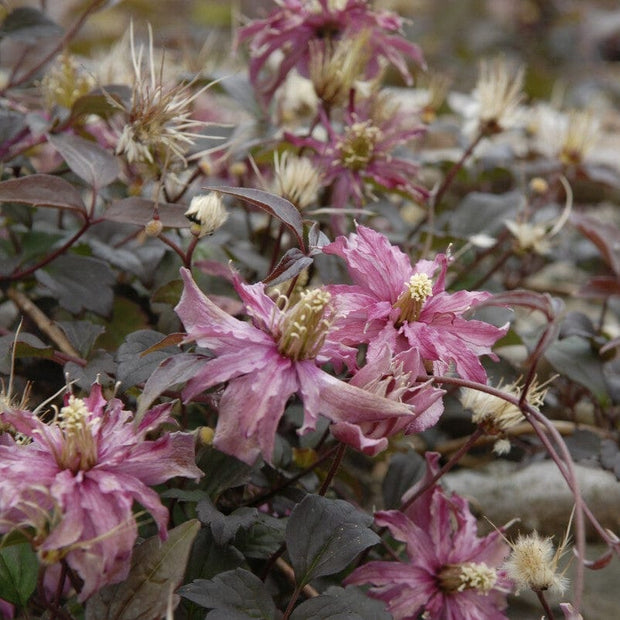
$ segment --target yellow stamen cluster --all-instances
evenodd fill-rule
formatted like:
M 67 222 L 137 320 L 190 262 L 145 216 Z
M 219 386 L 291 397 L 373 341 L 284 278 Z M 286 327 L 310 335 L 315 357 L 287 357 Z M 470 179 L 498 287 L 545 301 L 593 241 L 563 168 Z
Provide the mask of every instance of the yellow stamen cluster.
M 369 32 L 362 31 L 352 39 L 348 37 L 339 40 L 335 43 L 329 40 L 310 42 L 309 74 L 317 96 L 328 105 L 341 105 L 346 103 L 354 86 L 368 63 L 368 48 Z
M 422 272 L 412 275 L 404 290 L 394 304 L 393 308 L 398 308 L 401 312 L 398 321 L 399 324 L 415 321 L 418 319 L 423 306 L 426 300 L 433 295 L 433 284 L 431 278 Z
M 52 109 L 55 105 L 70 109 L 78 98 L 88 93 L 94 87 L 94 81 L 79 65 L 75 58 L 66 53 L 61 55 L 56 63 L 50 68 L 41 81 L 40 87 L 47 108 Z
M 351 124 L 351 126 L 347 127 L 344 138 L 337 144 L 340 154 L 340 161 L 346 167 L 354 171 L 360 170 L 366 167 L 373 157 L 376 145 L 383 135 L 381 130 L 369 121 L 362 121 Z
M 484 563 L 467 562 L 462 564 L 452 564 L 444 566 L 438 576 L 440 588 L 445 592 L 462 592 L 466 590 L 475 590 L 481 594 L 488 594 L 494 587 L 497 581 L 497 575 L 496 570 Z
M 326 309 L 331 299 L 330 293 L 322 289 L 314 289 L 302 293 L 299 301 L 285 313 L 280 326 L 281 334 L 279 338 L 278 349 L 280 353 L 296 361 L 316 357 L 324 343 L 330 325 L 329 316 L 326 316 Z
M 90 469 L 97 461 L 97 450 L 96 441 L 92 433 L 91 425 L 89 421 L 90 413 L 84 401 L 71 395 L 67 405 L 61 408 L 57 422 L 58 426 L 63 432 L 64 440 L 61 453 L 57 455 L 57 461 L 60 467 L 74 471 Z

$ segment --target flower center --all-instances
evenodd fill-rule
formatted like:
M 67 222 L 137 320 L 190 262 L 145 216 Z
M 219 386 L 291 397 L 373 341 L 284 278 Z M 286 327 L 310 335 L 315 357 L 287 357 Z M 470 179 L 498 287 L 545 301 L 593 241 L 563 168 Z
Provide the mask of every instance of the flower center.
M 63 442 L 61 451 L 57 458 L 58 465 L 65 469 L 70 469 L 75 472 L 90 469 L 97 461 L 97 450 L 96 441 L 92 433 L 92 425 L 88 420 L 90 413 L 84 401 L 71 395 L 68 404 L 60 409 L 57 423 L 63 434 Z
M 375 150 L 375 146 L 382 136 L 381 130 L 377 127 L 371 124 L 371 121 L 355 123 L 346 129 L 345 135 L 342 141 L 338 143 L 341 161 L 344 166 L 354 171 L 365 168 L 372 158 Z
M 484 563 L 467 562 L 462 564 L 449 564 L 443 567 L 438 576 L 439 582 L 439 586 L 445 593 L 462 592 L 466 590 L 475 590 L 482 594 L 486 594 L 493 589 L 497 580 L 497 574 L 495 570 Z
M 422 272 L 412 275 L 405 289 L 394 304 L 393 307 L 401 310 L 398 320 L 398 324 L 415 321 L 418 319 L 423 306 L 427 298 L 433 296 L 433 286 L 430 277 Z
M 281 325 L 281 333 L 278 344 L 279 352 L 295 361 L 316 357 L 323 344 L 330 325 L 329 318 L 325 316 L 325 310 L 331 299 L 330 293 L 322 289 L 315 289 L 302 293 L 299 301 L 285 313 Z

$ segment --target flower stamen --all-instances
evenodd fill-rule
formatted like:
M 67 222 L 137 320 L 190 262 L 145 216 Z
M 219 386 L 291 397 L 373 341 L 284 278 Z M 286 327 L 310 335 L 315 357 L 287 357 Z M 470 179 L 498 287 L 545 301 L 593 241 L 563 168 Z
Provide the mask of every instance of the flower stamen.
M 363 122 L 357 122 L 348 127 L 343 138 L 337 145 L 342 165 L 354 171 L 358 171 L 365 168 L 372 159 L 375 151 L 376 144 L 382 139 L 383 135 L 381 129 L 368 120 Z
M 489 593 L 495 586 L 497 581 L 497 571 L 484 563 L 467 562 L 462 564 L 450 564 L 445 566 L 440 572 L 438 576 L 439 582 L 439 587 L 445 592 L 462 592 L 466 590 L 475 590 L 479 593 L 485 595 Z
M 97 448 L 95 439 L 92 433 L 92 425 L 89 420 L 90 412 L 83 400 L 70 395 L 67 405 L 60 409 L 57 424 L 63 434 L 64 440 L 61 451 L 57 458 L 59 466 L 75 471 L 82 470 L 87 470 L 97 463 Z
M 396 301 L 393 306 L 401 311 L 398 323 L 400 325 L 406 322 L 410 322 L 418 320 L 423 306 L 426 300 L 433 295 L 433 284 L 431 278 L 422 272 L 412 275 L 404 290 Z
M 330 293 L 322 289 L 315 289 L 301 293 L 301 299 L 285 313 L 281 325 L 281 332 L 278 349 L 280 353 L 296 361 L 316 357 L 324 342 L 330 325 L 329 316 L 326 316 L 326 309 L 331 299 Z

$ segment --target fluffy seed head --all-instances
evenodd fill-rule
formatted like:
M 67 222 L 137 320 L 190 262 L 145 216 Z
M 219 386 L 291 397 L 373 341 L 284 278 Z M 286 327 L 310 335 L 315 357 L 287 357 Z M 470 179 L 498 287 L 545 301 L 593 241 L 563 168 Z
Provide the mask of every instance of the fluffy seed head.
M 535 532 L 527 536 L 519 536 L 516 542 L 511 544 L 512 552 L 504 566 L 510 579 L 515 583 L 518 592 L 525 589 L 536 591 L 551 590 L 562 594 L 567 589 L 568 581 L 564 574 L 557 572 L 559 559 L 565 550 L 565 541 L 555 552 L 551 538 L 544 538 Z

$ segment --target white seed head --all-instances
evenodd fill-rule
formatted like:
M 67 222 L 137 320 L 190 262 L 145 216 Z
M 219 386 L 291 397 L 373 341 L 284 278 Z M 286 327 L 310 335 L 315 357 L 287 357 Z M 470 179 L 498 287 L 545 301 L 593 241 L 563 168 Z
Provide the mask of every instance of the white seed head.
M 510 579 L 514 582 L 518 592 L 525 589 L 531 589 L 535 591 L 551 590 L 558 593 L 562 593 L 567 589 L 568 581 L 563 573 L 558 573 L 558 561 L 565 549 L 565 544 L 561 545 L 555 552 L 551 538 L 544 538 L 535 532 L 526 536 L 519 536 L 516 542 L 511 543 L 512 551 L 504 567 Z

